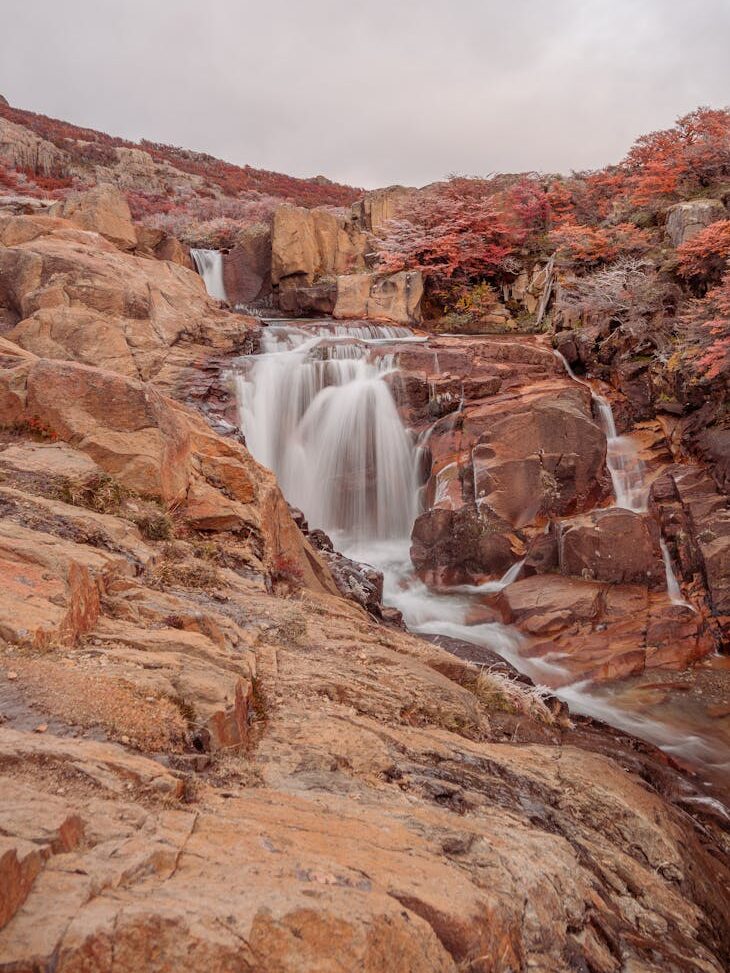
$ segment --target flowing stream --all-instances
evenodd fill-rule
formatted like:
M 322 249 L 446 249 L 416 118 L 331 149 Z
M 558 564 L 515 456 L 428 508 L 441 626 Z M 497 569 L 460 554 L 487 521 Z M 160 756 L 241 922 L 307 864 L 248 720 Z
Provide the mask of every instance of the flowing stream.
M 211 297 L 221 300 L 227 300 L 223 276 L 223 263 L 221 251 L 216 250 L 191 248 L 190 253 L 197 271 L 203 279 L 208 293 Z
M 253 456 L 274 471 L 289 502 L 303 510 L 312 528 L 321 528 L 331 536 L 337 549 L 352 559 L 372 565 L 384 574 L 384 602 L 400 610 L 410 631 L 450 637 L 495 651 L 538 684 L 551 686 L 555 694 L 569 702 L 572 711 L 601 719 L 695 762 L 717 765 L 714 743 L 696 732 L 678 741 L 672 727 L 623 707 L 610 690 L 572 682 L 565 670 L 545 660 L 528 658 L 519 652 L 525 639 L 516 628 L 495 622 L 473 621 L 480 596 L 497 591 L 519 578 L 523 562 L 515 563 L 502 579 L 481 585 L 465 585 L 445 591 L 432 590 L 416 576 L 409 555 L 411 529 L 420 505 L 419 444 L 402 423 L 389 388 L 397 371 L 391 344 L 419 340 L 408 329 L 358 323 L 272 321 L 263 331 L 262 353 L 239 360 L 235 369 L 240 425 Z M 647 491 L 643 468 L 631 441 L 617 435 L 609 403 L 593 393 L 609 441 L 608 460 L 618 506 L 645 511 Z M 667 552 L 665 558 L 670 597 L 682 598 Z

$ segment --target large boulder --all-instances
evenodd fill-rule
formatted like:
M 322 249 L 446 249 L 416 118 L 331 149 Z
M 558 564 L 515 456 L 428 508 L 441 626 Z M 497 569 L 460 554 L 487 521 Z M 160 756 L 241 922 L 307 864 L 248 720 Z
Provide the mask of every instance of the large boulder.
M 423 282 L 420 272 L 401 272 L 384 277 L 368 273 L 349 274 L 337 277 L 337 295 L 333 314 L 338 319 L 370 319 L 390 321 L 405 325 L 421 322 L 421 301 L 423 294 Z
M 673 246 L 678 246 L 695 236 L 711 223 L 728 218 L 728 213 L 721 200 L 711 199 L 695 199 L 672 206 L 668 212 L 666 227 L 666 232 Z
M 254 327 L 250 319 L 223 311 L 209 299 L 199 275 L 173 261 L 148 259 L 123 252 L 99 234 L 81 230 L 66 220 L 39 216 L 0 216 L 0 321 L 5 321 L 5 333 L 25 349 L 43 357 L 71 360 L 107 368 L 143 380 L 154 379 L 174 387 L 206 349 L 234 352 L 244 346 Z M 151 236 L 148 242 L 156 247 L 165 242 Z
M 228 252 L 223 255 L 223 274 L 226 294 L 232 304 L 248 304 L 259 300 L 271 294 L 272 246 L 272 235 L 271 228 L 265 224 L 256 224 L 246 228 L 238 235 L 235 246 Z
M 579 386 L 559 391 L 529 394 L 478 408 L 465 422 L 465 432 L 470 433 L 470 427 L 478 426 L 478 440 L 472 451 L 476 497 L 515 527 L 532 522 L 541 515 L 567 513 L 586 509 L 607 492 L 605 463 L 606 451 L 606 436 L 591 418 L 590 403 Z
M 82 193 L 73 194 L 51 208 L 51 215 L 69 220 L 82 229 L 95 231 L 123 250 L 133 250 L 137 245 L 137 235 L 126 198 L 121 191 L 112 185 L 102 183 Z
M 273 285 L 278 285 L 283 279 L 294 277 L 303 285 L 310 285 L 321 277 L 348 273 L 364 269 L 367 250 L 367 237 L 349 221 L 326 210 L 310 210 L 300 207 L 286 205 L 278 208 L 274 213 L 271 243 L 271 277 Z
M 665 580 L 659 544 L 659 531 L 655 520 L 651 517 L 620 508 L 610 508 L 594 511 L 561 525 L 559 545 L 559 568 L 563 574 L 587 579 L 621 584 L 632 583 L 663 587 Z

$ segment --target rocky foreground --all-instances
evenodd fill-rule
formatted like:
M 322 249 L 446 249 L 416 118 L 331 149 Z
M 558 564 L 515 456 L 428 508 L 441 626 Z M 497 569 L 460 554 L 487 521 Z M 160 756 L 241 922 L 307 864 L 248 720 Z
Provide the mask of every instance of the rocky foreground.
M 726 968 L 728 870 L 721 816 L 666 759 L 649 747 L 569 716 L 564 708 L 495 670 L 486 674 L 446 650 L 379 623 L 339 591 L 329 566 L 297 528 L 271 474 L 256 464 L 235 436 L 220 436 L 196 409 L 220 397 L 220 362 L 255 345 L 257 325 L 210 302 L 197 275 L 145 243 L 115 195 L 99 189 L 59 216 L 0 215 L 0 506 L 0 713 L 0 971 L 312 971 L 721 971 Z M 561 392 L 558 405 L 581 422 L 582 392 Z M 422 548 L 425 562 L 445 536 L 432 530 Z M 461 492 L 449 515 L 468 517 L 469 502 Z

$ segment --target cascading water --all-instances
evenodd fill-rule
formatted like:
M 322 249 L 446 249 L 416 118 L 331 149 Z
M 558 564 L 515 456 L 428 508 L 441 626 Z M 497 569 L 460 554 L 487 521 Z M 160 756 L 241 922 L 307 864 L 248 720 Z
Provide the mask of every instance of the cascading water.
M 648 499 L 648 486 L 646 480 L 646 469 L 633 442 L 627 437 L 618 435 L 610 402 L 602 396 L 593 392 L 593 397 L 607 441 L 607 465 L 611 478 L 617 506 L 636 512 L 646 512 Z
M 594 391 L 589 383 L 578 378 L 563 354 L 555 349 L 554 354 L 560 360 L 569 376 L 577 383 L 589 389 L 593 401 L 596 407 L 601 425 L 607 440 L 607 451 L 606 462 L 612 482 L 616 506 L 638 512 L 647 511 L 648 487 L 646 480 L 646 469 L 633 442 L 627 437 L 618 435 L 611 405 L 608 399 Z
M 384 379 L 393 368 L 391 355 L 370 355 L 368 342 L 389 339 L 393 329 L 371 326 L 356 328 L 354 341 L 341 341 L 343 329 L 316 329 L 314 336 L 289 328 L 271 328 L 264 334 L 264 353 L 254 359 L 249 373 L 238 377 L 241 426 L 252 454 L 275 472 L 289 501 L 303 510 L 312 524 L 355 544 L 365 539 L 408 538 L 415 514 L 416 460 L 414 447 L 399 418 L 390 390 Z
M 400 610 L 410 630 L 427 635 L 445 636 L 494 650 L 538 683 L 549 683 L 574 711 L 606 720 L 685 757 L 716 765 L 715 751 L 697 734 L 679 743 L 670 726 L 631 713 L 605 688 L 598 691 L 586 684 L 567 685 L 568 673 L 544 658 L 527 658 L 520 650 L 524 640 L 516 628 L 498 623 L 474 621 L 473 610 L 483 596 L 499 591 L 519 578 L 524 562 L 517 562 L 497 581 L 458 587 L 446 592 L 432 590 L 415 576 L 409 554 L 411 525 L 418 512 L 418 449 L 402 424 L 389 389 L 396 363 L 387 343 L 420 340 L 404 329 L 311 322 L 297 326 L 276 322 L 263 329 L 263 353 L 243 359 L 236 376 L 241 426 L 253 456 L 276 472 L 287 499 L 303 510 L 312 527 L 320 527 L 332 535 L 338 549 L 348 556 L 376 567 L 384 576 L 384 602 Z M 619 480 L 617 502 L 640 504 L 629 480 L 624 488 Z M 609 406 L 605 419 L 608 439 L 618 439 Z M 431 429 L 421 437 L 425 444 Z
M 227 300 L 223 275 L 223 264 L 221 252 L 216 250 L 191 248 L 190 252 L 197 271 L 203 279 L 209 296 L 221 300 Z

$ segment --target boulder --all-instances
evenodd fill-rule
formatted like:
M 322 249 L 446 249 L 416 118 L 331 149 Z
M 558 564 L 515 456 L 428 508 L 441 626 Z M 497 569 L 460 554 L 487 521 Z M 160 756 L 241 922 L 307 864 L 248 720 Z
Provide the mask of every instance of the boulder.
M 271 277 L 273 285 L 278 285 L 283 279 L 294 277 L 303 285 L 308 286 L 321 277 L 348 273 L 364 269 L 367 246 L 367 237 L 349 221 L 325 210 L 313 209 L 284 205 L 274 212 L 271 242 Z
M 728 211 L 720 200 L 712 199 L 695 199 L 690 201 L 679 203 L 669 209 L 666 224 L 666 232 L 673 246 L 678 246 L 695 236 L 711 223 L 728 218 Z
M 413 564 L 420 576 L 431 583 L 444 584 L 457 584 L 473 581 L 487 576 L 500 577 L 515 561 L 515 545 L 520 543 L 507 524 L 487 508 L 471 503 L 462 503 L 460 497 L 454 504 L 434 506 L 418 517 L 414 523 L 410 553 Z M 455 484 L 460 495 L 458 479 Z
M 589 403 L 581 388 L 569 387 L 559 393 L 528 393 L 508 401 L 485 405 L 469 414 L 465 422 L 465 433 L 475 432 L 478 438 L 472 452 L 476 498 L 488 506 L 513 526 L 522 526 L 545 514 L 564 514 L 586 509 L 607 492 L 605 463 L 606 439 L 601 429 L 593 422 Z
M 0 216 L 0 312 L 13 330 L 6 332 L 17 345 L 44 357 L 75 360 L 146 380 L 154 377 L 177 389 L 181 373 L 186 373 L 194 362 L 214 350 L 233 352 L 241 349 L 256 326 L 249 318 L 221 310 L 208 298 L 201 277 L 176 261 L 151 259 L 123 252 L 101 236 L 79 229 L 65 220 L 39 216 Z M 178 242 L 154 232 L 147 241 L 162 255 L 165 247 L 181 248 Z
M 653 587 L 665 587 L 665 579 L 659 546 L 659 531 L 654 518 L 620 508 L 610 508 L 595 511 L 561 524 L 559 543 L 559 567 L 563 574 L 586 579 L 622 584 L 630 583 L 647 584 Z
M 51 215 L 66 219 L 83 229 L 99 233 L 122 250 L 134 250 L 137 245 L 137 235 L 126 198 L 120 190 L 111 184 L 102 183 L 81 193 L 75 193 L 51 207 Z
M 225 291 L 231 304 L 247 304 L 258 301 L 271 293 L 272 283 L 272 230 L 267 224 L 256 224 L 245 228 L 238 235 L 235 246 L 223 255 L 223 272 Z
M 385 277 L 364 273 L 346 275 L 337 277 L 337 295 L 333 313 L 336 319 L 369 319 L 390 321 L 404 325 L 415 324 L 421 322 L 421 301 L 423 294 L 423 282 L 420 272 L 402 272 Z

